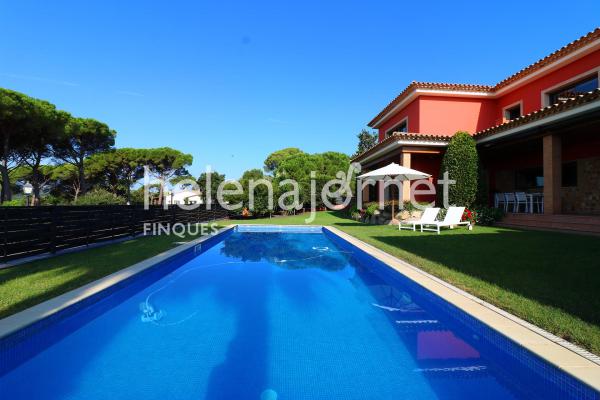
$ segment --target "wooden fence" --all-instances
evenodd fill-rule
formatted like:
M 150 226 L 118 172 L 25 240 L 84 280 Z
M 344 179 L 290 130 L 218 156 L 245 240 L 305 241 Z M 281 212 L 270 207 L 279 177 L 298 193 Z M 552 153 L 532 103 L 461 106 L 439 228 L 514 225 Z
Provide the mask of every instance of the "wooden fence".
M 210 211 L 202 205 L 193 210 L 184 210 L 176 205 L 165 209 L 161 206 L 151 206 L 148 210 L 141 206 L 53 206 L 31 207 L 0 207 L 0 261 L 4 261 L 48 252 L 53 253 L 59 250 L 137 235 L 143 233 L 145 223 L 189 223 L 208 222 L 229 217 L 228 211 L 215 204 Z

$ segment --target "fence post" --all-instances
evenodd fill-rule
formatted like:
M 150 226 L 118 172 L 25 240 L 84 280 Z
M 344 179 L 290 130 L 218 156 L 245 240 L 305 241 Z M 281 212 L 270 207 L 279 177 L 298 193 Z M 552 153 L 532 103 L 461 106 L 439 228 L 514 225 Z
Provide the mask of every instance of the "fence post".
M 115 227 L 117 220 L 115 216 L 116 216 L 116 214 L 114 206 L 109 206 L 109 213 L 110 217 L 109 221 L 110 221 L 111 236 L 111 240 L 114 240 L 115 234 Z
M 130 206 L 130 236 L 134 237 L 135 235 L 135 223 L 136 213 L 135 206 L 131 205 Z
M 7 207 L 2 207 L 3 209 L 3 260 L 6 261 L 8 257 L 8 246 L 7 248 L 8 238 L 7 230 L 8 212 Z
M 53 254 L 56 253 L 57 241 L 57 227 L 59 219 L 58 215 L 60 210 L 59 206 L 53 206 L 51 213 L 50 239 L 49 244 L 49 252 Z
M 90 242 L 90 238 L 92 222 L 93 220 L 95 223 L 95 218 L 91 219 L 90 218 L 90 213 L 94 218 L 95 214 L 93 210 L 87 210 L 86 216 L 84 220 L 85 221 L 87 221 L 85 232 L 86 243 L 86 247 L 89 246 Z

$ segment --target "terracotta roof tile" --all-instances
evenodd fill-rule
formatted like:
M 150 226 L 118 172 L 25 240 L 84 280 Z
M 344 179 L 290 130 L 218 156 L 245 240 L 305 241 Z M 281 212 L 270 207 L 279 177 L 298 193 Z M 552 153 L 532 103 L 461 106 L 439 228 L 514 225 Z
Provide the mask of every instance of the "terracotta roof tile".
M 394 133 L 372 147 L 360 154 L 352 158 L 352 161 L 359 161 L 369 155 L 384 147 L 388 144 L 395 141 L 399 140 L 427 142 L 438 143 L 448 143 L 451 137 L 447 135 L 425 134 L 415 133 L 408 133 L 394 132 Z
M 596 28 L 595 30 L 566 45 L 547 56 L 524 68 L 516 73 L 503 80 L 494 86 L 494 92 L 525 76 L 575 51 L 600 38 L 600 28 Z
M 413 81 L 374 118 L 367 125 L 371 127 L 382 117 L 403 100 L 414 90 L 418 89 L 439 90 L 467 91 L 474 92 L 490 92 L 494 87 L 486 85 L 464 84 L 443 83 L 427 82 L 421 82 Z
M 473 137 L 477 140 L 514 128 L 557 114 L 561 113 L 595 101 L 600 101 L 600 88 L 595 90 L 568 100 L 548 106 L 518 118 L 475 133 Z M 398 140 L 438 143 L 447 143 L 451 140 L 451 136 L 445 135 L 395 132 L 393 134 L 364 152 L 352 158 L 352 161 L 359 161 L 379 150 L 383 148 L 388 144 Z
M 493 93 L 502 88 L 536 71 L 600 38 L 600 28 L 596 28 L 595 30 L 564 46 L 558 50 L 515 73 L 493 86 L 484 85 L 422 82 L 412 82 L 375 117 L 367 125 L 371 127 L 394 107 L 411 94 L 413 90 L 419 89 L 442 90 L 460 91 L 483 92 L 488 92 Z
M 475 133 L 474 136 L 476 140 L 518 127 L 565 111 L 573 109 L 588 103 L 600 100 L 600 89 L 595 90 L 578 96 L 574 98 L 551 105 L 535 111 L 516 119 L 512 120 L 506 122 Z

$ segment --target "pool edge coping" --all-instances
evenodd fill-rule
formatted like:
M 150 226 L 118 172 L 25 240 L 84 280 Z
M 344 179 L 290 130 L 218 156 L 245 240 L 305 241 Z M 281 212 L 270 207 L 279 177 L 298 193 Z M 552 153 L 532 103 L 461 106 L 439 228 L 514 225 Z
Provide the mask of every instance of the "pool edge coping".
M 362 250 L 446 301 L 465 312 L 562 371 L 600 392 L 600 358 L 573 344 L 511 314 L 465 291 L 438 278 L 411 264 L 332 226 L 318 225 L 323 229 L 328 231 Z M 190 248 L 243 224 L 231 224 L 214 233 L 195 239 L 146 259 L 82 286 L 4 318 L 0 320 L 0 340 L 36 322 L 63 310 L 122 281 L 138 274 Z M 288 226 L 306 226 L 304 225 L 284 225 Z
M 0 340 L 45 318 L 57 313 L 106 289 L 153 267 L 159 263 L 187 250 L 209 239 L 217 236 L 227 231 L 236 228 L 236 223 L 222 228 L 213 233 L 194 239 L 148 258 L 79 287 L 11 315 L 4 318 L 0 319 Z
M 600 392 L 600 357 L 585 350 L 487 302 L 415 266 L 355 237 L 332 226 L 322 226 L 328 231 L 355 246 L 426 289 L 495 330 L 510 340 L 521 346 L 571 376 Z

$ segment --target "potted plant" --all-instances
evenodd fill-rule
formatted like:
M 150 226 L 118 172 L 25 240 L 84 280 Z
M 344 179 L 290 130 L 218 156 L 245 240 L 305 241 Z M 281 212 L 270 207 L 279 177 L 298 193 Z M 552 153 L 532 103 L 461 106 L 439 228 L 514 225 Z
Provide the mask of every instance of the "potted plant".
M 471 231 L 476 223 L 476 219 L 477 219 L 476 213 L 474 210 L 466 209 L 465 210 L 462 217 L 462 221 L 467 221 L 470 223 L 468 229 Z

